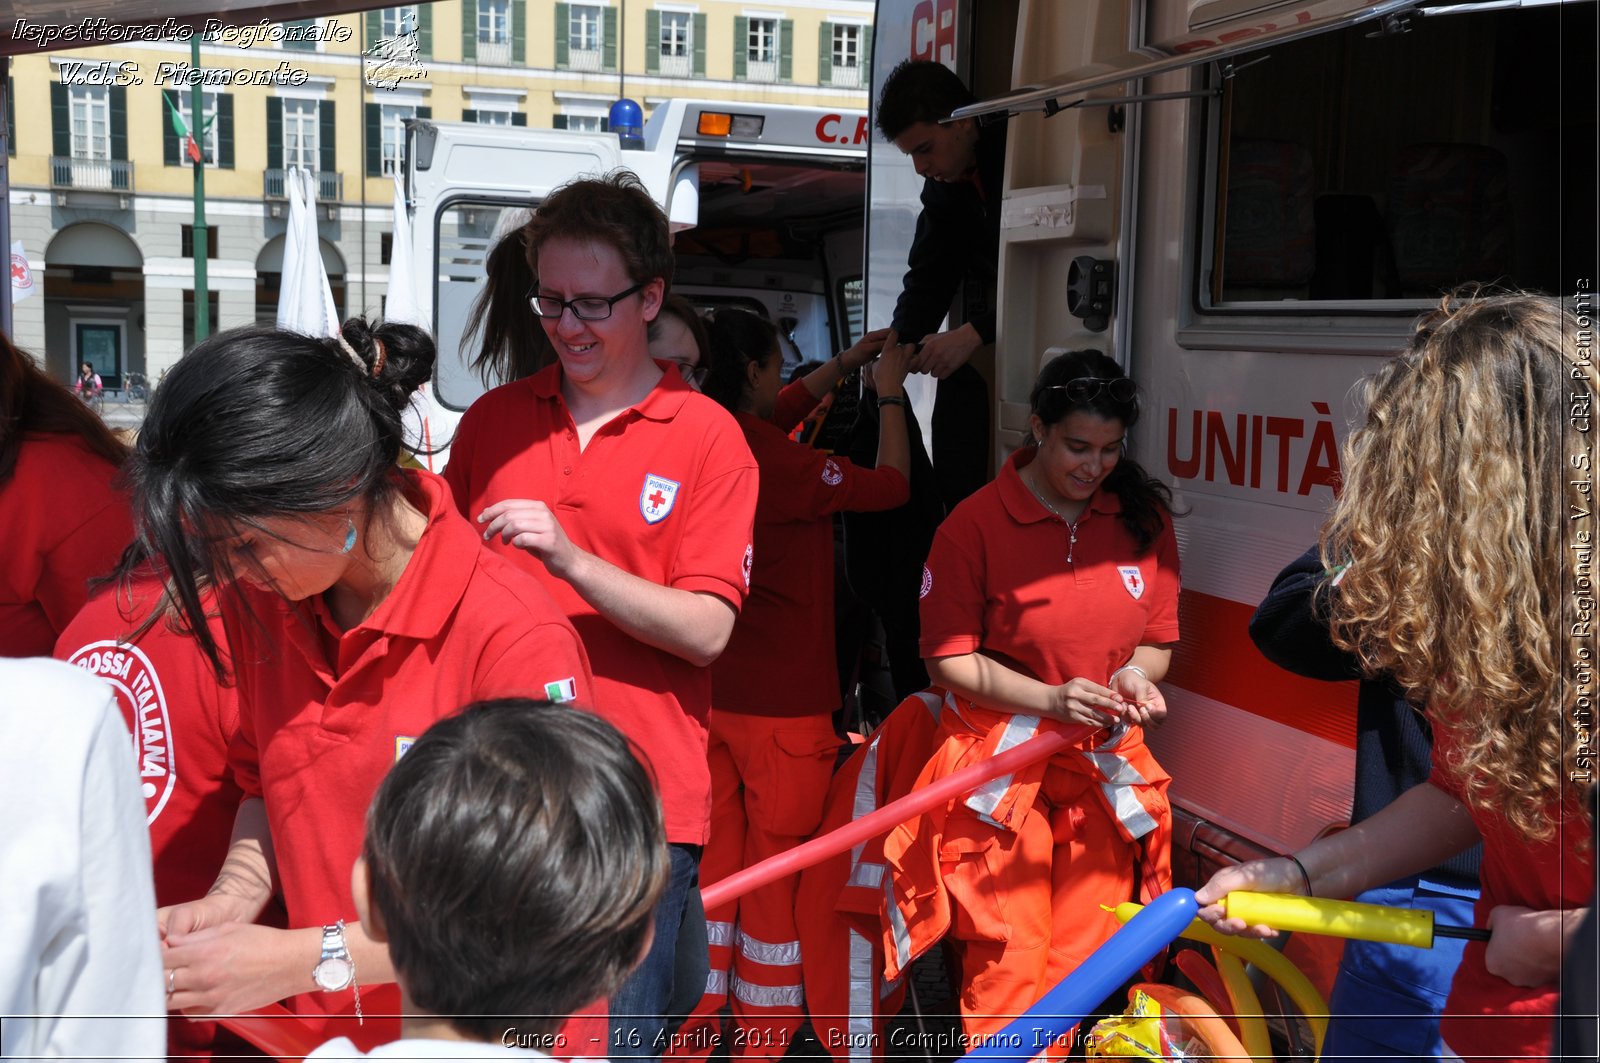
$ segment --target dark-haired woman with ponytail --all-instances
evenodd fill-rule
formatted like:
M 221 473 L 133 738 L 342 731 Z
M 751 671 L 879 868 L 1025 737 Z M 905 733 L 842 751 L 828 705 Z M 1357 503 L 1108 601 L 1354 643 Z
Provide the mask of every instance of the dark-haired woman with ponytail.
M 139 540 L 164 568 L 175 609 L 220 678 L 238 686 L 241 731 L 230 752 L 230 767 L 244 792 L 228 856 L 207 896 L 160 911 L 168 1001 L 173 1010 L 233 1014 L 284 999 L 302 1015 L 399 1012 L 391 986 L 362 998 L 360 989 L 394 981 L 386 949 L 361 932 L 349 887 L 368 803 L 387 769 L 432 722 L 477 699 L 517 696 L 590 698 L 590 667 L 575 630 L 534 580 L 491 552 L 456 510 L 442 478 L 400 466 L 403 409 L 434 363 L 434 346 L 424 331 L 402 324 L 371 327 L 357 317 L 328 340 L 257 327 L 224 332 L 198 345 L 176 365 L 154 397 L 128 469 Z M 274 890 L 281 891 L 291 930 L 253 925 Z M 341 1031 L 364 1043 L 393 1040 L 399 1029 L 392 1018 Z M 211 633 L 202 596 L 212 588 L 227 633 L 225 655 Z
M 63 629 L 88 598 L 90 580 L 109 574 L 133 537 L 127 501 L 113 484 L 128 450 L 93 410 L 0 333 L 0 534 L 7 558 L 0 568 L 0 657 L 48 656 Z
M 960 955 L 962 1024 L 967 1035 L 989 1034 L 1024 1012 L 1114 933 L 1117 923 L 1101 906 L 1157 895 L 1170 888 L 1168 778 L 1145 746 L 1143 729 L 1161 724 L 1167 709 L 1159 687 L 1178 636 L 1178 554 L 1166 488 L 1122 453 L 1127 433 L 1138 420 L 1137 388 L 1114 361 L 1095 350 L 1062 353 L 1045 365 L 1031 393 L 1033 444 L 1014 453 L 993 481 L 958 505 L 939 528 L 925 568 L 921 593 L 921 650 L 931 679 L 945 695 L 938 748 L 917 782 L 919 787 L 1062 725 L 1088 724 L 1096 730 L 1068 751 L 985 785 L 964 799 L 901 825 L 887 839 L 884 851 L 894 871 L 893 902 L 905 929 L 887 942 L 890 978 L 949 931 Z
M 903 504 L 909 495 L 909 451 L 903 383 L 913 351 L 885 331 L 874 332 L 795 383 L 783 387 L 778 333 L 769 321 L 745 310 L 723 309 L 713 314 L 707 328 L 710 358 L 701 390 L 733 413 L 760 468 L 749 597 L 736 622 L 727 649 L 714 663 L 709 755 L 712 783 L 711 834 L 700 867 L 710 882 L 798 844 L 818 827 L 839 743 L 831 721 L 839 700 L 834 632 L 834 547 L 832 514 L 846 510 L 884 510 Z M 799 947 L 794 918 L 794 876 L 748 893 L 732 907 L 707 913 L 713 984 L 731 985 L 732 993 L 708 991 L 676 1042 L 710 1048 L 721 1005 L 730 994 L 737 1054 L 780 1058 L 803 1017 Z M 843 377 L 873 361 L 882 416 L 876 468 L 863 468 L 792 441 L 787 435 Z

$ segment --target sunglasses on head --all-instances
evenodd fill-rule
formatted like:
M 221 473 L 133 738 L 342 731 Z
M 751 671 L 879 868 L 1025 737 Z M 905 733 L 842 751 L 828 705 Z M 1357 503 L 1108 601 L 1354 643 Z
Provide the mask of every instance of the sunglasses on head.
M 1043 392 L 1063 391 L 1071 401 L 1092 401 L 1105 392 L 1114 402 L 1125 403 L 1132 401 L 1137 394 L 1137 387 L 1134 381 L 1125 377 L 1110 378 L 1082 377 L 1070 380 L 1065 383 L 1044 388 Z

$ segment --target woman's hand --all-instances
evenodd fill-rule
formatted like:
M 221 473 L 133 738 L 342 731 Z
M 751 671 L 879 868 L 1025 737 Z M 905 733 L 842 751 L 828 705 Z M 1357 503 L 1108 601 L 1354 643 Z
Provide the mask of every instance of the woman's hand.
M 847 373 L 861 368 L 873 360 L 884 346 L 886 339 L 892 335 L 892 329 L 878 329 L 866 333 L 855 344 L 845 351 L 839 353 L 838 358 L 842 368 Z
M 553 512 L 545 502 L 536 500 L 510 499 L 491 504 L 477 517 L 485 542 L 499 536 L 504 543 L 526 550 L 543 562 L 553 575 L 565 580 L 580 552 L 570 540 Z
M 320 929 L 281 930 L 248 923 L 229 923 L 181 934 L 169 930 L 161 958 L 171 992 L 167 998 L 168 1009 L 200 1014 L 239 1014 L 292 996 L 317 989 L 310 975 L 320 953 Z
M 1125 707 L 1121 697 L 1109 688 L 1079 676 L 1053 689 L 1051 710 L 1047 715 L 1064 721 L 1087 724 L 1099 728 L 1109 727 L 1122 718 Z
M 1166 719 L 1167 709 L 1163 695 L 1155 683 L 1131 668 L 1126 668 L 1113 675 L 1112 690 L 1123 699 L 1123 718 L 1126 722 L 1148 728 L 1159 726 Z
M 193 901 L 161 908 L 156 912 L 159 937 L 164 941 L 172 934 L 183 936 L 201 930 L 231 924 L 251 924 L 259 914 L 259 908 L 242 898 L 219 890 Z
M 1262 925 L 1247 926 L 1241 919 L 1227 917 L 1222 902 L 1229 892 L 1240 891 L 1298 895 L 1304 895 L 1305 879 L 1293 861 L 1285 857 L 1251 861 L 1221 870 L 1196 892 L 1196 900 L 1201 905 L 1197 916 L 1221 933 L 1260 939 L 1277 937 L 1277 929 Z
M 881 353 L 873 367 L 874 389 L 879 395 L 900 396 L 904 394 L 904 381 L 910 370 L 910 365 L 915 353 L 914 345 L 898 344 L 896 335 L 890 330 L 886 341 L 882 344 Z
M 1525 907 L 1502 905 L 1492 909 L 1488 917 L 1488 926 L 1492 932 L 1485 953 L 1485 966 L 1488 972 L 1516 986 L 1530 988 L 1557 982 L 1561 968 L 1564 943 L 1569 933 L 1580 923 L 1586 909 L 1560 910 L 1534 910 Z

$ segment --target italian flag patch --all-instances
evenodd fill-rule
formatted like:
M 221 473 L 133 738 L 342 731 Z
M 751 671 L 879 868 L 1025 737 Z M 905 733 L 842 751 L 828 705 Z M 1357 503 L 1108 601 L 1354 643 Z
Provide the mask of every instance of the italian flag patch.
M 575 677 L 568 677 L 561 680 L 547 683 L 544 689 L 546 698 L 553 703 L 563 703 L 575 701 L 577 696 Z

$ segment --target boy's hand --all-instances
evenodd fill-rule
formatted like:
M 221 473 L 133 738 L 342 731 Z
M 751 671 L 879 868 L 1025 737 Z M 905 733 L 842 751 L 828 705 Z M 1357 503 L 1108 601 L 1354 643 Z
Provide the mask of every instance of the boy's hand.
M 503 543 L 526 550 L 542 561 L 554 576 L 566 579 L 579 552 L 568 537 L 552 510 L 545 502 L 536 500 L 510 499 L 495 503 L 480 513 L 477 519 L 483 530 L 483 539 L 488 541 L 498 536 Z

